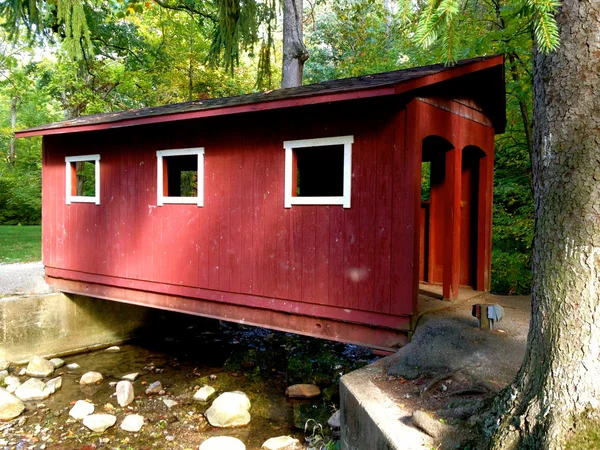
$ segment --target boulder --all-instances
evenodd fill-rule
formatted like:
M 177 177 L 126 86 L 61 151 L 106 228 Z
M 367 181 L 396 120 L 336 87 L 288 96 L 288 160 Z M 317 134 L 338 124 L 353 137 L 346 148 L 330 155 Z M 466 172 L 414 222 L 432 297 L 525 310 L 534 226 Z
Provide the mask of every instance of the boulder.
M 56 369 L 63 367 L 65 365 L 65 361 L 59 358 L 53 358 L 49 360 L 50 364 L 51 362 L 55 368 Z
M 88 385 L 95 384 L 103 380 L 103 376 L 99 373 L 97 372 L 92 371 L 85 373 L 81 378 L 79 383 L 82 385 Z
M 18 398 L 10 393 L 6 390 L 0 387 L 0 421 L 5 421 L 10 420 L 17 417 L 24 411 L 25 407 L 24 403 Z
M 145 421 L 143 416 L 136 414 L 130 414 L 132 415 L 127 415 L 121 424 L 120 428 L 126 431 L 133 432 L 139 432 L 143 426 Z
M 148 387 L 145 392 L 148 395 L 158 394 L 163 390 L 162 385 L 160 381 L 156 381 L 156 382 L 151 383 Z
M 94 414 L 86 416 L 83 420 L 83 425 L 95 432 L 102 433 L 107 429 L 115 425 L 116 421 L 116 416 L 109 414 Z
M 15 391 L 15 395 L 20 399 L 24 401 L 37 400 L 42 400 L 47 398 L 53 393 L 50 388 L 48 388 L 44 382 L 36 378 L 31 378 L 19 386 Z
M 61 376 L 54 378 L 46 382 L 46 386 L 50 391 L 51 394 L 53 394 L 62 387 L 62 376 Z
M 211 425 L 218 427 L 234 427 L 247 425 L 251 419 L 249 411 L 251 404 L 245 393 L 238 391 L 224 393 L 215 399 L 211 406 L 205 413 L 205 415 Z
M 198 401 L 205 402 L 209 401 L 209 400 L 216 392 L 216 390 L 211 386 L 205 385 L 197 391 L 196 392 L 193 398 Z
M 298 398 L 305 399 L 317 397 L 321 394 L 321 390 L 318 386 L 310 384 L 298 384 L 287 387 L 286 391 L 286 395 L 290 398 Z
M 124 407 L 128 405 L 133 402 L 134 398 L 134 387 L 130 381 L 123 380 L 118 382 L 116 386 L 116 390 L 117 400 L 120 406 Z
M 47 377 L 53 373 L 55 369 L 54 365 L 49 361 L 39 356 L 35 356 L 30 360 L 26 370 L 26 375 L 33 377 Z
M 69 412 L 70 416 L 77 420 L 80 420 L 94 413 L 95 406 L 90 402 L 82 400 L 78 400 Z
M 246 450 L 246 447 L 243 442 L 236 438 L 231 437 L 227 436 L 220 436 L 218 437 L 212 437 L 203 442 L 200 446 L 198 450 Z
M 278 437 L 271 438 L 264 442 L 260 449 L 271 450 L 295 450 L 300 449 L 300 441 L 290 436 L 280 436 Z

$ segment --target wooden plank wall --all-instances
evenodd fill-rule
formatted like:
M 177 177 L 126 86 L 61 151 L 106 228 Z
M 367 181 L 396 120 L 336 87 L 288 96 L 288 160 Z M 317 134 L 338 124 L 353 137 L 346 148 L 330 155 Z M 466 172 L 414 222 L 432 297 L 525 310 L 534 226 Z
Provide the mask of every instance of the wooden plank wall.
M 46 137 L 44 147 L 43 194 L 43 259 L 46 266 L 109 276 L 169 284 L 176 295 L 178 286 L 197 287 L 219 291 L 258 295 L 270 299 L 290 300 L 380 313 L 409 314 L 413 312 L 414 251 L 414 174 L 406 175 L 415 157 L 405 155 L 403 128 L 405 117 L 402 107 L 388 98 L 335 105 L 305 107 L 276 112 L 263 112 L 166 124 Z M 354 135 L 351 209 L 335 206 L 300 206 L 284 209 L 284 140 Z M 190 147 L 205 147 L 205 206 L 179 205 L 156 206 L 156 150 Z M 101 154 L 101 204 L 65 204 L 65 155 Z

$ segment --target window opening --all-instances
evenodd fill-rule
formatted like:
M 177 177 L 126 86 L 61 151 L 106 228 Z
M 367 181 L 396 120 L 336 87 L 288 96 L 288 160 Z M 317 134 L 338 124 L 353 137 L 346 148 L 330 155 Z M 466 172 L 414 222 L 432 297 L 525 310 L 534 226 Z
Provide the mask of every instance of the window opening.
M 430 201 L 431 183 L 431 161 L 422 162 L 421 177 L 421 201 L 424 202 Z
M 204 151 L 201 147 L 192 149 L 161 150 L 157 152 L 158 164 L 158 181 L 157 204 L 161 206 L 166 203 L 191 204 L 196 204 L 203 207 L 203 161 Z
M 351 188 L 351 165 L 353 136 L 341 136 L 337 137 L 289 141 L 284 142 L 286 159 L 285 178 L 285 208 L 294 205 L 341 205 L 345 208 L 350 208 Z
M 66 203 L 69 204 L 75 202 L 100 203 L 99 191 L 100 189 L 100 155 L 87 155 L 83 156 L 65 157 L 66 167 Z

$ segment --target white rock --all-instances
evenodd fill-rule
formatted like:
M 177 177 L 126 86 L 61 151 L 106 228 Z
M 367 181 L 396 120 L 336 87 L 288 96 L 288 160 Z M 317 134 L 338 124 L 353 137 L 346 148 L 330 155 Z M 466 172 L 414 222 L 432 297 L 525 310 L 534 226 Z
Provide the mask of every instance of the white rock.
M 7 360 L 0 359 L 0 370 L 7 370 L 9 368 L 10 364 L 11 363 Z
M 20 380 L 18 377 L 9 375 L 5 378 L 4 379 L 5 384 L 7 385 L 20 384 Z
M 46 385 L 44 382 L 36 378 L 31 378 L 19 386 L 15 391 L 15 395 L 20 399 L 24 401 L 37 400 L 42 400 L 48 398 L 52 393 L 50 389 Z
M 13 394 L 20 385 L 22 383 L 18 383 L 14 384 L 10 384 L 6 386 L 6 390 L 10 393 Z
M 18 376 L 23 376 L 27 374 L 27 370 L 26 368 L 22 368 L 19 372 Z
M 70 416 L 77 420 L 83 419 L 83 418 L 92 414 L 95 409 L 94 405 L 90 402 L 82 400 L 78 400 L 69 412 Z
M 103 380 L 103 376 L 98 372 L 91 371 L 86 373 L 81 377 L 79 384 L 83 385 L 87 385 L 94 384 Z
M 300 448 L 300 441 L 290 436 L 280 436 L 278 437 L 271 438 L 264 442 L 260 449 L 271 450 L 295 450 Z
M 243 442 L 238 439 L 232 437 L 226 436 L 220 436 L 218 437 L 212 437 L 205 441 L 200 445 L 199 450 L 246 450 L 246 447 Z
M 340 410 L 337 410 L 336 412 L 332 414 L 327 423 L 333 429 L 339 429 L 341 425 L 340 420 Z
M 124 375 L 121 380 L 125 380 L 133 382 L 139 377 L 139 373 L 129 373 L 131 374 Z
M 205 413 L 205 415 L 211 425 L 218 427 L 233 427 L 247 425 L 251 419 L 249 411 L 251 404 L 246 394 L 239 391 L 222 393 L 212 404 L 210 408 Z
M 80 368 L 80 367 L 81 366 L 76 363 L 71 363 L 66 366 L 68 370 L 76 370 Z
M 83 420 L 83 425 L 95 432 L 103 433 L 107 429 L 115 425 L 116 421 L 116 416 L 109 414 L 94 414 L 86 416 Z
M 199 401 L 203 402 L 206 402 L 214 395 L 216 391 L 212 386 L 205 385 L 197 391 L 194 395 L 193 399 Z
M 47 384 L 46 385 L 52 394 L 53 394 L 62 387 L 62 376 L 61 376 L 54 378 L 45 383 Z
M 171 399 L 162 399 L 163 402 L 169 409 L 177 405 L 179 404 L 175 401 Z
M 144 417 L 140 415 L 136 414 L 130 414 L 132 415 L 127 415 L 121 424 L 120 428 L 126 431 L 133 432 L 139 432 L 144 424 Z
M 10 393 L 6 390 L 0 387 L 0 421 L 4 421 L 9 420 L 19 416 L 23 411 L 25 407 L 24 403 L 18 398 Z
M 32 357 L 26 369 L 26 374 L 33 377 L 46 377 L 52 374 L 55 368 L 53 364 L 49 361 L 37 355 Z
M 120 347 L 116 346 L 112 346 L 104 350 L 107 352 L 120 352 Z
M 65 365 L 65 361 L 59 358 L 53 358 L 49 360 L 50 364 L 51 362 L 55 368 L 56 369 L 61 367 Z
M 130 404 L 134 399 L 134 389 L 132 383 L 129 381 L 124 380 L 118 382 L 116 386 L 116 391 L 117 401 L 122 408 Z
M 159 394 L 162 389 L 162 385 L 160 381 L 156 381 L 156 382 L 151 383 L 146 390 L 145 393 L 149 395 L 155 394 Z

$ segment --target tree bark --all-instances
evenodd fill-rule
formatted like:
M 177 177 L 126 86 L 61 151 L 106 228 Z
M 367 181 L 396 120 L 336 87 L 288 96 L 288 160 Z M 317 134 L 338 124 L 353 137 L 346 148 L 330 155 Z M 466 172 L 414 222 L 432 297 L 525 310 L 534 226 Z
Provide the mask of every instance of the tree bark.
M 600 288 L 600 73 L 597 68 L 600 58 L 600 3 L 596 0 L 563 0 L 562 7 L 557 14 L 561 43 L 557 51 L 548 55 L 536 53 L 534 57 L 534 132 L 533 167 L 535 218 L 533 261 L 532 317 L 526 358 L 514 383 L 503 392 L 495 404 L 495 411 L 487 425 L 493 433 L 490 448 L 495 449 L 563 449 L 567 435 L 585 414 L 596 418 L 600 408 Z
M 310 55 L 304 44 L 303 37 L 303 0 L 283 0 L 283 52 L 282 75 L 281 88 L 301 86 L 302 82 L 304 64 Z

